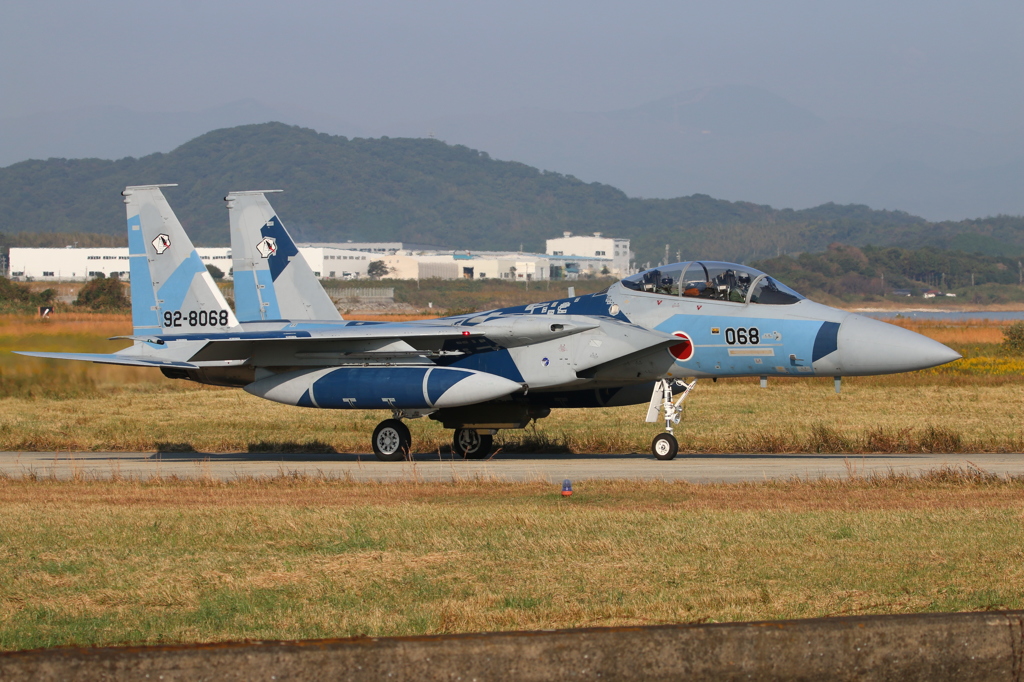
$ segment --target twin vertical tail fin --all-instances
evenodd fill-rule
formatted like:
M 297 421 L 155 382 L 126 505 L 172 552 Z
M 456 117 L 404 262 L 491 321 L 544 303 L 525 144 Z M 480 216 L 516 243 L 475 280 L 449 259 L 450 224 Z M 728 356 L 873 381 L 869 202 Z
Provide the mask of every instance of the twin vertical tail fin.
M 152 335 L 224 331 L 237 326 L 238 322 L 163 195 L 161 188 L 174 185 L 128 186 L 122 193 L 126 206 L 130 264 L 132 316 L 135 335 Z
M 281 190 L 231 192 L 225 198 L 229 212 L 236 311 L 240 320 L 251 321 L 279 319 L 298 320 L 341 320 L 341 316 L 271 206 L 264 194 Z

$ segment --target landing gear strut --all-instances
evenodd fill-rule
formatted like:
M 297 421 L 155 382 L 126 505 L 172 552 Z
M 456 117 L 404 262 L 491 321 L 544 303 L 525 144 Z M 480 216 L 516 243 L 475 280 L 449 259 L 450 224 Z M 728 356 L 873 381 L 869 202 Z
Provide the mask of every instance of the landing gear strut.
M 375 429 L 372 438 L 372 447 L 377 458 L 383 461 L 401 461 L 409 458 L 411 449 L 411 433 L 404 423 L 397 419 L 389 419 L 381 422 Z
M 673 433 L 673 425 L 679 423 L 682 413 L 681 404 L 696 385 L 696 378 L 688 384 L 680 380 L 673 380 L 663 379 L 655 383 L 647 415 L 646 422 L 651 423 L 659 421 L 659 411 L 665 421 L 666 432 L 655 437 L 651 447 L 654 458 L 661 460 L 672 460 L 678 452 L 678 442 Z M 685 387 L 678 397 L 674 397 L 672 388 L 673 384 Z
M 459 428 L 454 431 L 452 448 L 454 453 L 466 459 L 484 459 L 489 455 L 493 446 L 493 438 L 492 434 L 482 433 L 475 429 Z

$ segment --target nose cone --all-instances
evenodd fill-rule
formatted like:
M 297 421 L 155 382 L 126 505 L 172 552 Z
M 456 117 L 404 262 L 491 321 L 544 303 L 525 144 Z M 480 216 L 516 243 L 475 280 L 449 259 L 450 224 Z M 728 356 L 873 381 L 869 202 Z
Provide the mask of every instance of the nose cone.
M 872 375 L 905 372 L 923 369 L 951 362 L 961 358 L 960 354 L 944 345 L 917 333 L 880 321 L 857 315 L 850 315 L 842 323 L 838 332 L 838 347 L 842 375 Z

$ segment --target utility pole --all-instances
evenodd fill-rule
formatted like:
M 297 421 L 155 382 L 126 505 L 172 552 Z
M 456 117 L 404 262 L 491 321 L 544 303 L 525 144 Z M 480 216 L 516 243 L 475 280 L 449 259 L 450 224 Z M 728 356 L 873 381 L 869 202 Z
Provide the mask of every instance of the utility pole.
M 669 244 L 665 244 L 664 259 L 662 265 L 666 265 L 668 264 L 669 256 Z

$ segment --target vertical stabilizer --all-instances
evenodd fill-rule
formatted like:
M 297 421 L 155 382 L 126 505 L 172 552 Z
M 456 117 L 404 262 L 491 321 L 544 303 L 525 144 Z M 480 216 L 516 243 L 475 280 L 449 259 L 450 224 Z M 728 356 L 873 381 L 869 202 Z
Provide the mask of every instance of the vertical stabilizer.
M 128 186 L 122 193 L 127 210 L 127 224 L 130 259 L 131 297 L 134 334 L 139 335 L 220 331 L 237 326 L 238 322 L 159 188 L 173 185 Z
M 225 198 L 229 212 L 236 313 L 242 321 L 251 321 L 277 319 L 300 320 L 341 320 L 341 316 L 264 195 L 278 190 L 231 192 Z

